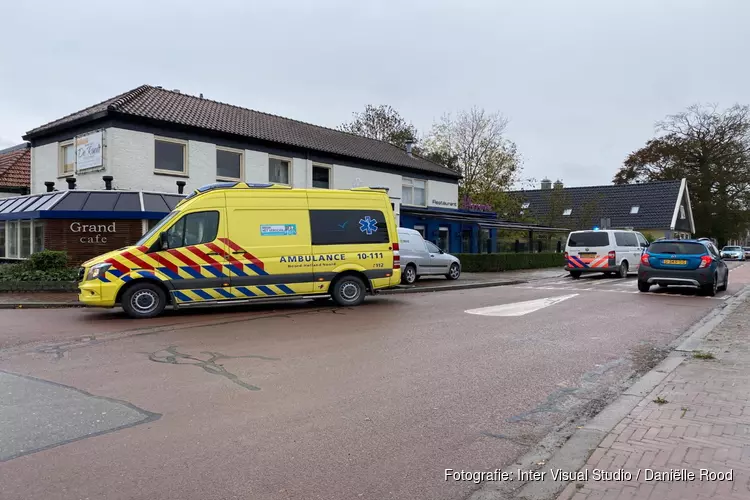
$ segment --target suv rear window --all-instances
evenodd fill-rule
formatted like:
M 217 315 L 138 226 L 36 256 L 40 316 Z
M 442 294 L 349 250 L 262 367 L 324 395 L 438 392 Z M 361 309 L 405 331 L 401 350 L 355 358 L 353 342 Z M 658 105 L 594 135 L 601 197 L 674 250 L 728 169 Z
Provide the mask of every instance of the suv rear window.
M 570 234 L 568 242 L 568 246 L 573 247 L 594 247 L 609 246 L 609 236 L 607 232 L 589 231 L 584 232 L 575 232 Z
M 704 245 L 699 243 L 677 242 L 653 242 L 649 248 L 649 253 L 656 254 L 670 254 L 693 255 L 701 255 L 707 253 L 707 249 Z

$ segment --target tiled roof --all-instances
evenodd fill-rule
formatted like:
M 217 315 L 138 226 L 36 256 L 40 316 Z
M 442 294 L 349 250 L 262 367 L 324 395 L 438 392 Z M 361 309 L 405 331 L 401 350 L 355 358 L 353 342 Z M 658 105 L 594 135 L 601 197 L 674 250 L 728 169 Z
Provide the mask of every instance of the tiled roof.
M 10 148 L 0 150 L 0 188 L 5 187 L 30 187 L 31 155 L 29 143 L 24 143 Z
M 571 215 L 558 217 L 559 222 L 567 227 L 588 227 L 599 224 L 601 218 L 610 218 L 610 226 L 615 228 L 632 227 L 638 229 L 670 228 L 671 222 L 680 192 L 681 180 L 632 184 L 577 187 L 563 188 L 561 196 L 555 201 L 554 189 L 527 190 L 513 192 L 530 205 L 524 211 L 538 217 L 543 217 L 549 213 L 551 205 L 560 210 L 572 209 Z M 631 214 L 631 208 L 638 205 L 638 214 Z M 591 220 L 582 220 L 582 217 L 591 217 Z
M 25 138 L 35 137 L 104 116 L 129 116 L 164 123 L 168 123 L 291 146 L 368 161 L 432 173 L 457 179 L 459 175 L 454 171 L 415 155 L 411 157 L 402 149 L 385 142 L 303 122 L 147 85 L 143 85 L 135 89 L 29 131 Z

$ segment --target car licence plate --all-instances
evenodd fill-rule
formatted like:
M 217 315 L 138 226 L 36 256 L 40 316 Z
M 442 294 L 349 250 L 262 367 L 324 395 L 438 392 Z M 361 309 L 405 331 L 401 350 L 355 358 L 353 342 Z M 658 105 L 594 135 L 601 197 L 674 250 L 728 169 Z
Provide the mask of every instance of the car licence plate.
M 579 257 L 584 258 L 592 258 L 596 257 L 597 254 L 595 253 L 579 253 Z
M 683 265 L 687 264 L 687 261 L 685 260 L 665 259 L 664 261 L 663 259 L 663 264 L 668 265 Z

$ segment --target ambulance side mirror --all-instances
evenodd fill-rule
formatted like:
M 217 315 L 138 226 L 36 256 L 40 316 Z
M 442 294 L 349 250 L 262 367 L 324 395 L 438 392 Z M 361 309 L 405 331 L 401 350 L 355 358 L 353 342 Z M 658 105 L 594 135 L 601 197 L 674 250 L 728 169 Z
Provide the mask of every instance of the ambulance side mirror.
M 159 236 L 159 246 L 161 250 L 167 250 L 169 247 L 169 243 L 168 236 L 166 232 L 162 232 Z

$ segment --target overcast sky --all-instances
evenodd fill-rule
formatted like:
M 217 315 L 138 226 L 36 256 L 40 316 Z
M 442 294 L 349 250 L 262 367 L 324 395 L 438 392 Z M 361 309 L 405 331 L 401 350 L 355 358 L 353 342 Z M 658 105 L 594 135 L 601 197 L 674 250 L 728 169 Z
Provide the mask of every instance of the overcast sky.
M 251 0 L 90 2 L 39 0 L 7 3 L 2 7 L 3 28 L 0 32 L 0 148 L 17 144 L 25 131 L 145 83 L 172 89 L 334 128 L 368 104 L 390 104 L 425 135 L 439 115 L 477 105 L 509 116 L 508 138 L 516 142 L 525 159 L 524 176 L 561 178 L 567 186 L 608 183 L 626 155 L 654 135 L 654 122 L 695 102 L 715 102 L 722 106 L 750 102 L 750 37 L 747 33 L 750 5 L 747 0 L 566 0 L 474 0 L 467 2 L 432 0 L 369 1 L 335 0 L 255 1 Z

